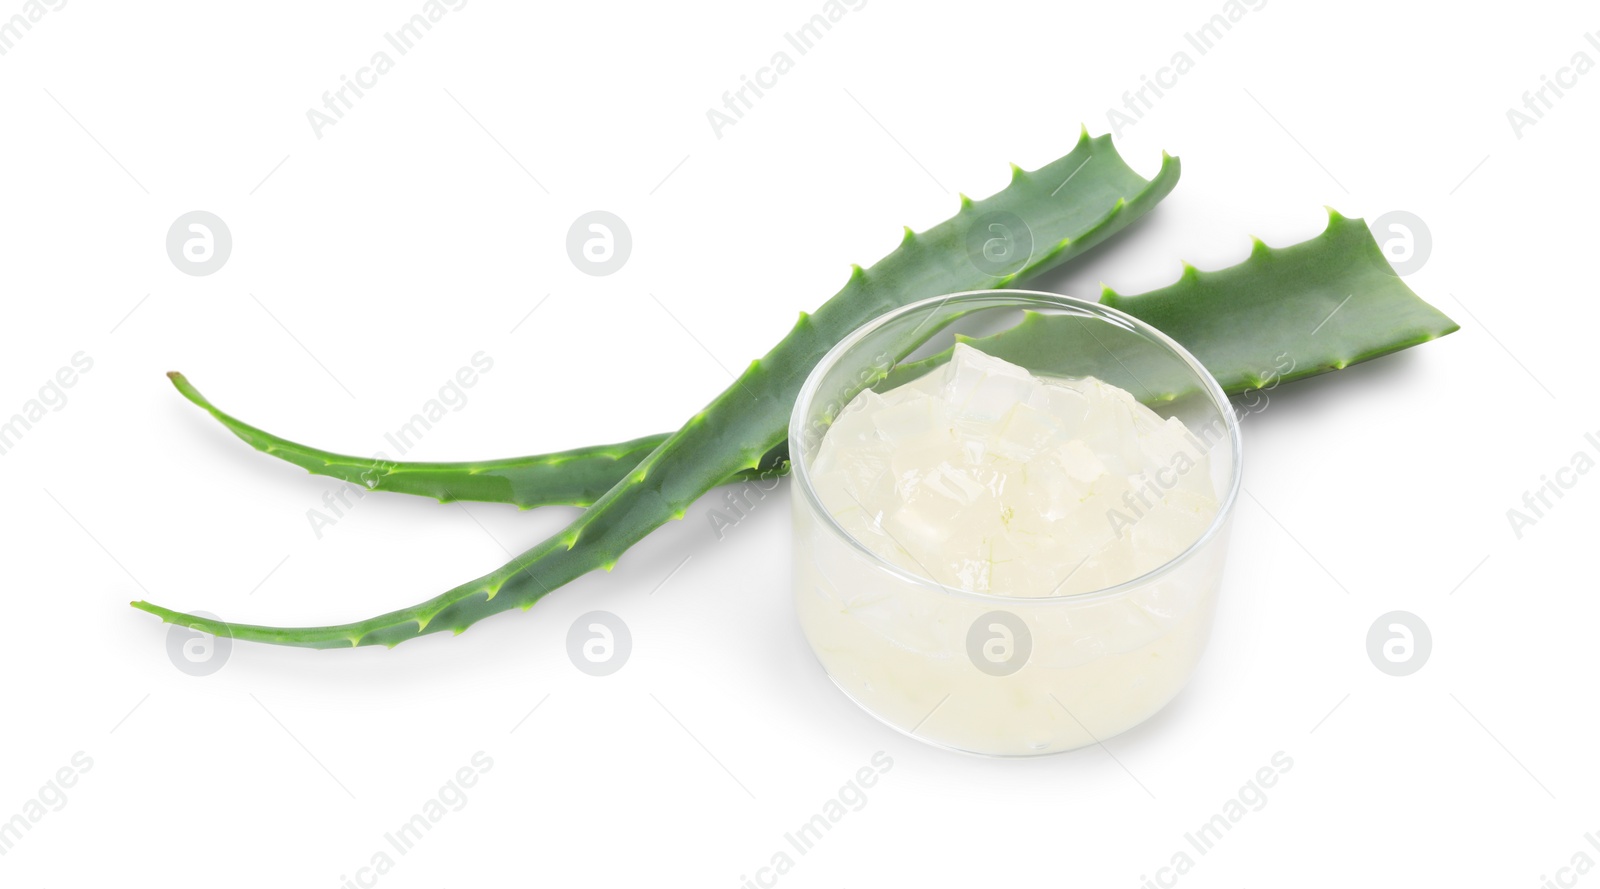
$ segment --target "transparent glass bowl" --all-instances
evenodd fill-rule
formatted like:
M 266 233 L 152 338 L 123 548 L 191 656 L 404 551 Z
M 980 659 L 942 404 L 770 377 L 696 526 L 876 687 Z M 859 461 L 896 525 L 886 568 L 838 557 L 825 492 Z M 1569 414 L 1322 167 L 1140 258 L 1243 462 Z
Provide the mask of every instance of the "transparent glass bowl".
M 827 354 L 807 378 L 790 419 L 789 447 L 793 468 L 794 601 L 803 632 L 826 672 L 847 695 L 885 723 L 925 742 L 965 752 L 998 756 L 1024 756 L 1060 752 L 1092 744 L 1140 724 L 1165 706 L 1183 687 L 1208 642 L 1242 465 L 1237 417 L 1217 381 L 1178 343 L 1133 317 L 1097 304 L 1053 294 L 997 289 L 919 301 L 889 313 L 853 332 Z M 948 350 L 956 333 L 979 337 L 1012 327 L 1025 313 L 1044 314 L 1063 335 L 1004 358 L 1043 376 L 1094 376 L 1127 389 L 1163 417 L 1176 416 L 1204 443 L 1219 507 L 1213 522 L 1185 551 L 1143 576 L 1104 589 L 1047 597 L 1010 597 L 946 587 L 882 559 L 844 530 L 820 502 L 809 472 L 830 422 L 864 385 L 872 385 L 891 369 Z

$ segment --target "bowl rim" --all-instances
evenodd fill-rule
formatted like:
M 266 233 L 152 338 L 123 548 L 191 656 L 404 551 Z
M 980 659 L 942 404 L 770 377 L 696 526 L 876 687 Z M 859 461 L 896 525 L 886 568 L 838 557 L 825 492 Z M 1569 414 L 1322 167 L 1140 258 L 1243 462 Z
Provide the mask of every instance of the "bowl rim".
M 792 409 L 787 438 L 791 473 L 807 507 L 827 529 L 883 571 L 935 593 L 983 603 L 1038 607 L 1113 598 L 1147 586 L 1186 564 L 1225 531 L 1242 487 L 1243 455 L 1239 419 L 1220 383 L 1186 348 L 1152 325 L 1112 307 L 1074 297 L 1042 291 L 1003 288 L 964 291 L 923 299 L 898 307 L 863 324 L 835 344 L 809 372 Z M 910 571 L 881 557 L 842 527 L 817 496 L 800 441 L 806 418 L 825 375 L 848 353 L 870 334 L 893 321 L 924 309 L 936 309 L 948 303 L 1015 299 L 1014 308 L 1026 309 L 1038 304 L 1100 319 L 1134 331 L 1167 348 L 1194 373 L 1213 406 L 1223 418 L 1230 454 L 1231 484 L 1209 526 L 1189 546 L 1155 569 L 1111 586 L 1069 594 L 1033 597 L 1001 595 L 952 587 Z

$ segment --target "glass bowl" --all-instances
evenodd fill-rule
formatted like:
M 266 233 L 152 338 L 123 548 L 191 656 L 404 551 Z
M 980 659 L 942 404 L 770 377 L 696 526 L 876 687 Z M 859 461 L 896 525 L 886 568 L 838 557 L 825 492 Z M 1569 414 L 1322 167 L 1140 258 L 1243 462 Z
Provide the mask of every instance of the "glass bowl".
M 793 476 L 794 601 L 801 628 L 827 675 L 856 703 L 889 725 L 920 740 L 954 750 L 993 756 L 1028 756 L 1072 750 L 1123 732 L 1154 715 L 1182 689 L 1205 648 L 1217 599 L 1242 466 L 1238 418 L 1217 381 L 1179 344 L 1143 322 L 1106 306 L 1059 295 L 1019 290 L 991 290 L 931 298 L 889 312 L 848 335 L 813 368 L 795 404 L 788 437 Z M 820 501 L 810 470 L 830 423 L 863 387 L 887 388 L 919 373 L 954 343 L 954 335 L 980 338 L 1021 324 L 1049 325 L 1049 336 L 1014 337 L 1008 351 L 981 341 L 974 344 L 1040 376 L 1098 378 L 1125 388 L 1162 417 L 1179 417 L 1206 458 L 1197 464 L 1210 474 L 1219 508 L 1209 526 L 1181 553 L 1143 575 L 1103 588 L 1038 597 L 1005 596 L 948 587 L 883 559 L 845 530 Z

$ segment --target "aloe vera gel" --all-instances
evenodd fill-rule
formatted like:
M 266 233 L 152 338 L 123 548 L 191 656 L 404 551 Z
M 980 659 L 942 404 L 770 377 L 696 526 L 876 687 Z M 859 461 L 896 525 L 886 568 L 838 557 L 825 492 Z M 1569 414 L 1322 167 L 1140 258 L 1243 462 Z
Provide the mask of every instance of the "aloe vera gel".
M 812 481 L 826 510 L 855 538 L 879 556 L 905 570 L 962 590 L 1026 597 L 1072 594 L 1114 586 L 1161 566 L 1191 545 L 1214 519 L 1218 506 L 1209 469 L 1208 446 L 1175 418 L 1162 418 L 1125 390 L 1094 378 L 1063 380 L 1037 377 L 1026 369 L 958 343 L 949 362 L 917 380 L 880 394 L 868 389 L 855 397 L 828 429 L 812 469 Z
M 906 383 L 854 392 L 810 448 L 802 447 L 802 495 L 796 497 L 796 605 L 805 634 L 829 675 L 857 702 L 892 725 L 937 744 L 979 753 L 1025 755 L 1072 749 L 1127 729 L 1159 710 L 1182 687 L 1205 645 L 1222 565 L 1224 498 L 1230 499 L 1237 442 L 1231 414 L 1192 412 L 1195 429 L 1178 416 L 1163 416 L 1128 390 L 1091 373 L 1069 377 L 1041 374 L 958 342 L 930 371 Z

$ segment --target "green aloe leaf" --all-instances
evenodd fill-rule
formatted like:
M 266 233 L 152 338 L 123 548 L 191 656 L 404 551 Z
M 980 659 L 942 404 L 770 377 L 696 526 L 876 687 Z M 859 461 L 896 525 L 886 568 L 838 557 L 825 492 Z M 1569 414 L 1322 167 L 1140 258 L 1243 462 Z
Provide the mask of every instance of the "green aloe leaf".
M 1327 228 L 1316 238 L 1283 248 L 1270 248 L 1257 239 L 1247 260 L 1219 271 L 1200 271 L 1189 265 L 1171 286 L 1135 295 L 1120 295 L 1106 288 L 1100 301 L 1138 317 L 1173 337 L 1193 353 L 1231 394 L 1338 369 L 1451 333 L 1458 325 L 1415 294 L 1393 271 L 1365 224 L 1330 210 Z M 257 449 L 315 472 L 380 490 L 427 495 L 439 499 L 513 503 L 523 508 L 554 504 L 588 506 L 666 439 L 667 434 L 549 454 L 472 463 L 399 463 L 333 454 L 284 440 L 220 412 L 178 374 L 171 375 L 180 392 Z M 1127 364 L 1121 375 L 1100 360 L 1107 345 L 1072 317 L 1028 313 L 1019 325 L 983 338 L 955 337 L 1001 358 L 1065 377 L 1094 372 L 1154 403 L 1181 396 L 1188 377 L 1173 366 L 1154 363 L 1146 350 L 1130 350 L 1120 356 Z M 741 470 L 726 481 L 732 484 L 784 469 L 787 454 L 785 441 L 769 450 L 758 468 Z M 948 357 L 948 353 L 898 366 L 880 388 L 887 388 L 920 375 Z
M 1270 248 L 1256 238 L 1249 259 L 1237 265 L 1208 273 L 1187 265 L 1179 281 L 1168 287 L 1128 297 L 1106 289 L 1100 302 L 1132 315 L 1177 338 L 1231 393 L 1264 386 L 1272 379 L 1295 380 L 1339 369 L 1435 339 L 1460 329 L 1457 323 L 1419 297 L 1399 278 L 1362 219 L 1344 217 L 1330 207 L 1328 225 L 1319 237 L 1283 248 Z M 1248 324 L 1249 335 L 1241 335 L 1239 324 Z M 1285 355 L 1293 368 L 1281 369 Z
M 336 478 L 374 490 L 391 491 L 433 497 L 443 504 L 457 500 L 512 503 L 524 508 L 545 505 L 589 506 L 668 437 L 666 433 L 623 442 L 529 456 L 471 462 L 402 462 L 338 454 L 293 442 L 234 418 L 211 403 L 179 372 L 168 375 L 182 396 L 206 411 L 246 443 L 260 451 L 317 474 Z M 763 468 L 739 471 L 730 482 L 756 477 Z
M 870 269 L 854 268 L 844 288 L 812 315 L 803 314 L 789 335 L 744 371 L 733 384 L 648 455 L 562 531 L 494 571 L 414 606 L 348 624 L 298 628 L 235 624 L 184 614 L 143 601 L 132 604 L 169 622 L 236 639 L 319 648 L 398 643 L 428 632 L 461 631 L 484 617 L 516 607 L 527 609 L 552 590 L 596 568 L 611 569 L 628 548 L 671 518 L 680 518 L 696 499 L 737 472 L 759 466 L 765 453 L 784 435 L 790 409 L 807 374 L 826 351 L 861 324 L 911 300 L 953 291 L 1005 287 L 1022 275 L 1038 272 L 1080 255 L 1130 224 L 1170 192 L 1180 174 L 1177 160 L 1164 155 L 1160 172 L 1148 181 L 1129 168 L 1105 137 L 1090 139 L 1086 132 L 1070 154 L 1032 173 L 1015 168 L 1007 188 L 979 202 L 964 198 L 959 214 L 919 235 L 908 231 L 900 246 Z M 970 259 L 966 247 L 975 225 L 986 227 L 997 213 L 1026 220 L 1034 247 L 1017 271 L 996 278 Z
M 1217 271 L 1202 271 L 1189 264 L 1174 284 L 1137 295 L 1120 295 L 1106 287 L 1099 301 L 1141 319 L 1184 345 L 1231 395 L 1328 372 L 1444 336 L 1459 329 L 1455 322 L 1419 297 L 1396 275 L 1363 220 L 1344 217 L 1330 208 L 1328 226 L 1318 237 L 1282 248 L 1271 248 L 1256 238 L 1247 260 Z M 1117 349 L 1117 331 L 1070 316 L 1028 312 L 1018 325 L 985 337 L 955 336 L 955 340 L 1042 373 L 1072 377 L 1093 374 L 1135 393 L 1148 403 L 1167 402 L 1189 393 L 1190 377 L 1182 367 L 1145 349 Z M 887 389 L 922 375 L 949 357 L 949 352 L 897 366 L 877 388 Z M 1117 361 L 1103 360 L 1109 351 Z

